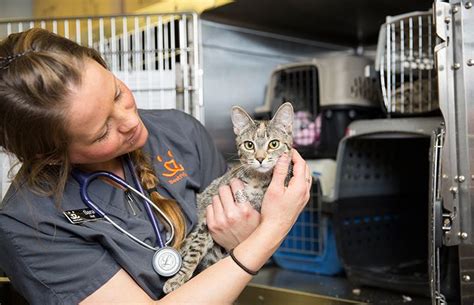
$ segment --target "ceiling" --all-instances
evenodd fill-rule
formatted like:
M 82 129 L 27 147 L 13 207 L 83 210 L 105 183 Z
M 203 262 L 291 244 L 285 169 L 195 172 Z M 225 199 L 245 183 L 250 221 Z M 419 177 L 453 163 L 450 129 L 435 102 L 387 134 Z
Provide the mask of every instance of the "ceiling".
M 350 46 L 371 45 L 376 43 L 380 26 L 384 22 L 387 15 L 395 15 L 415 11 L 424 11 L 432 8 L 433 0 L 291 0 L 236 0 L 235 2 L 216 8 L 204 11 L 201 17 L 204 19 L 232 25 L 297 37 Z

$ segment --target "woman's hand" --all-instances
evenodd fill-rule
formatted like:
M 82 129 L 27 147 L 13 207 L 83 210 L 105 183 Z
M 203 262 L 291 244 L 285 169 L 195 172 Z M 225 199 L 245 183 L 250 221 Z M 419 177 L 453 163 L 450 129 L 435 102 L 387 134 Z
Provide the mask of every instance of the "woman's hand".
M 296 150 L 292 149 L 291 158 L 286 154 L 281 156 L 274 169 L 272 180 L 265 194 L 262 204 L 261 214 L 262 220 L 262 225 L 269 225 L 271 228 L 279 230 L 285 235 L 289 231 L 310 198 L 310 191 L 312 183 L 312 179 L 309 167 Z M 293 177 L 289 180 L 288 188 L 284 184 L 288 171 L 290 161 L 293 161 Z
M 248 201 L 242 202 L 237 202 L 235 193 L 244 188 L 243 182 L 237 179 L 233 179 L 229 185 L 224 185 L 219 188 L 219 195 L 214 196 L 211 205 L 207 206 L 207 226 L 214 240 L 228 251 L 236 246 L 250 235 L 260 223 L 260 214 L 252 207 Z

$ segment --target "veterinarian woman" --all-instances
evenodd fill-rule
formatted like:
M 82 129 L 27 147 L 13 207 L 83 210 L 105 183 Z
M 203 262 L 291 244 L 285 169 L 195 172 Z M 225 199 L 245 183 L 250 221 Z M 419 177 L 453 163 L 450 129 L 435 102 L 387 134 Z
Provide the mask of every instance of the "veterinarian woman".
M 0 211 L 0 268 L 6 272 L 15 288 L 31 304 L 219 304 L 231 304 L 251 279 L 251 273 L 260 269 L 280 244 L 309 198 L 309 169 L 298 153 L 293 151 L 294 175 L 287 187 L 283 187 L 290 157 L 281 157 L 274 170 L 273 179 L 264 199 L 261 214 L 251 209 L 248 203 L 237 205 L 233 198 L 235 193 L 242 188 L 242 182 L 233 181 L 229 187 L 221 188 L 207 214 L 209 227 L 215 240 L 226 249 L 234 249 L 235 262 L 231 257 L 224 258 L 165 297 L 162 290 L 165 279 L 154 270 L 155 247 L 162 231 L 164 241 L 170 238 L 169 227 L 161 216 L 154 224 L 141 197 L 109 179 L 94 179 L 87 188 L 88 196 L 105 216 L 86 205 L 81 195 L 83 188 L 71 174 L 78 169 L 83 177 L 98 171 L 108 171 L 144 192 L 164 212 L 174 228 L 174 238 L 171 246 L 177 247 L 196 220 L 196 193 L 201 191 L 215 178 L 225 173 L 226 165 L 203 126 L 190 116 L 174 110 L 138 111 L 130 90 L 106 68 L 104 61 L 97 52 L 41 29 L 33 29 L 12 35 L 0 43 L 0 144 L 5 151 L 16 156 L 23 163 L 2 203 Z M 162 268 L 169 263 L 165 258 Z

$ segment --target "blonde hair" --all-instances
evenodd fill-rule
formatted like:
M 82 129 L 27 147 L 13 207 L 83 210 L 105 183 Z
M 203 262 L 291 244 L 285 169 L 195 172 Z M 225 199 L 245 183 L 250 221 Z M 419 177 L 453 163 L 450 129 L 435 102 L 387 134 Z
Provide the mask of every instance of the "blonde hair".
M 22 164 L 14 180 L 16 185 L 26 182 L 33 192 L 43 196 L 53 196 L 59 203 L 72 168 L 68 154 L 69 137 L 65 118 L 68 107 L 67 98 L 70 93 L 70 88 L 81 84 L 83 66 L 85 61 L 90 58 L 107 68 L 106 63 L 96 50 L 82 46 L 70 40 L 42 29 L 34 28 L 24 32 L 12 34 L 0 43 L 0 146 L 8 153 L 15 155 Z M 173 222 L 177 233 L 173 245 L 178 246 L 184 238 L 185 226 L 184 218 L 180 208 L 174 200 L 164 198 L 156 192 L 151 192 L 151 199 L 160 206 Z M 142 182 L 146 189 L 153 189 L 158 182 L 149 162 L 141 150 L 136 150 L 132 155 Z
M 148 156 L 144 154 L 142 150 L 136 150 L 131 153 L 131 157 L 142 184 L 145 189 L 149 192 L 151 200 L 158 205 L 162 211 L 166 214 L 173 224 L 175 229 L 175 235 L 172 246 L 178 249 L 185 237 L 186 229 L 186 224 L 184 220 L 184 217 L 180 209 L 174 200 L 168 199 L 159 194 L 156 188 L 158 184 L 158 180 L 153 170 L 152 170 Z

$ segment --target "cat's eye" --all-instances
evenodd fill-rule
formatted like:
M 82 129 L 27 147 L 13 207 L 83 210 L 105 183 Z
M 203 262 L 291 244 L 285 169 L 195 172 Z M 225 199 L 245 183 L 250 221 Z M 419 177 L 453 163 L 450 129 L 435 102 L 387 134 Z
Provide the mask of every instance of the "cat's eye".
M 280 145 L 280 141 L 278 140 L 273 140 L 269 142 L 268 147 L 271 149 L 277 149 Z
M 246 141 L 242 144 L 244 144 L 244 148 L 248 150 L 253 150 L 254 148 L 254 143 L 250 141 Z

